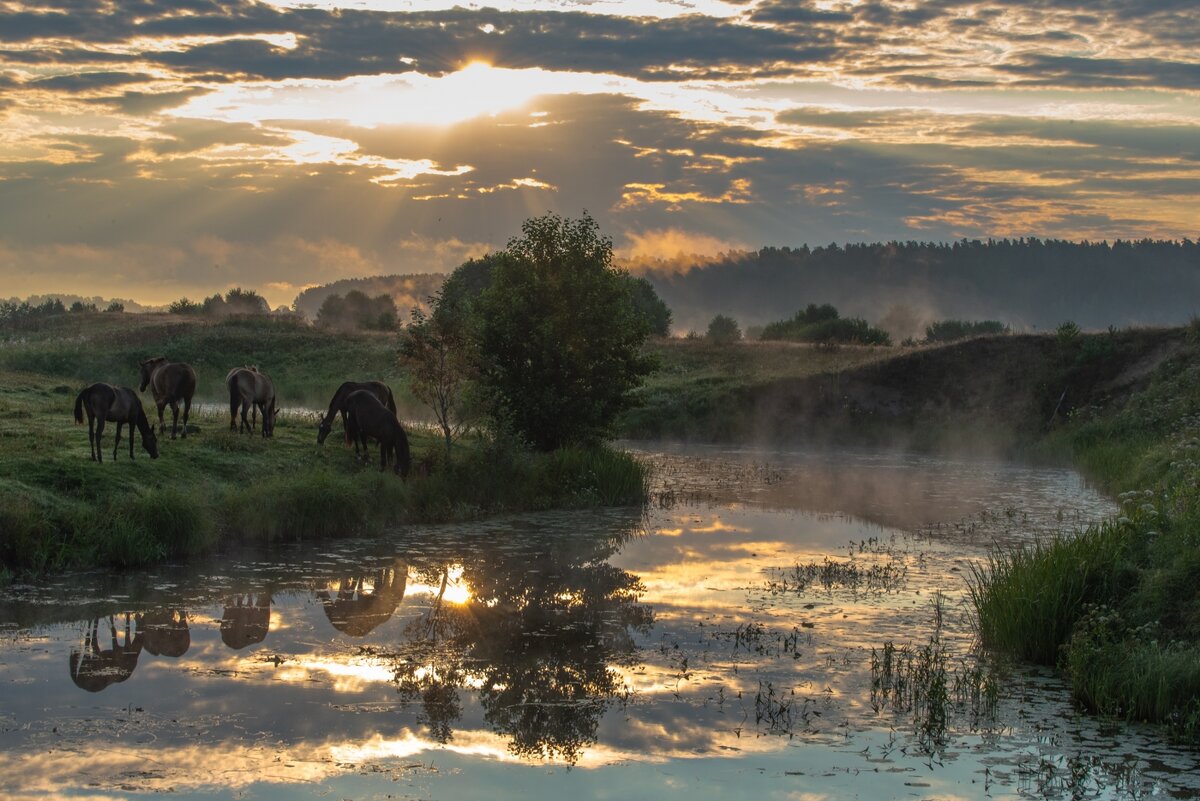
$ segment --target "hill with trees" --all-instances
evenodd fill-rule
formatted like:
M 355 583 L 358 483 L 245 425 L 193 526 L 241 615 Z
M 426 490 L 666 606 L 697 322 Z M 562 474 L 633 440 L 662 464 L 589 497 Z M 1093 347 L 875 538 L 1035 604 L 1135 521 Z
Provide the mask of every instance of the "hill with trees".
M 847 317 L 868 319 L 891 334 L 894 341 L 923 338 L 927 326 L 940 319 L 1001 320 L 1016 331 L 1051 330 L 1068 318 L 1086 329 L 1184 323 L 1200 310 L 1200 244 L 1191 240 L 1159 241 L 1074 242 L 1031 238 L 945 243 L 906 242 L 763 248 L 756 252 L 730 254 L 689 267 L 685 262 L 643 261 L 630 266 L 647 277 L 673 313 L 676 330 L 702 330 L 716 313 L 731 315 L 747 329 L 783 319 L 811 303 L 835 305 Z

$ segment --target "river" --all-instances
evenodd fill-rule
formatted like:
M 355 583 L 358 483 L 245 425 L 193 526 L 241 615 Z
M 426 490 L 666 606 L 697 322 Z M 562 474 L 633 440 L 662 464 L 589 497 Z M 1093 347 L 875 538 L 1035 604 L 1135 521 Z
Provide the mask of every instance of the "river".
M 284 546 L 126 574 L 82 572 L 0 592 L 0 786 L 6 799 L 123 798 L 168 791 L 178 798 L 620 799 L 1063 798 L 1194 797 L 1200 790 L 1196 752 L 1173 748 L 1153 729 L 1101 721 L 1074 712 L 1065 685 L 1054 672 L 1004 664 L 977 654 L 970 619 L 968 577 L 987 551 L 1086 524 L 1116 510 L 1072 471 L 874 451 L 768 452 L 713 447 L 637 449 L 656 469 L 651 508 L 525 515 L 462 525 L 407 527 L 372 538 Z

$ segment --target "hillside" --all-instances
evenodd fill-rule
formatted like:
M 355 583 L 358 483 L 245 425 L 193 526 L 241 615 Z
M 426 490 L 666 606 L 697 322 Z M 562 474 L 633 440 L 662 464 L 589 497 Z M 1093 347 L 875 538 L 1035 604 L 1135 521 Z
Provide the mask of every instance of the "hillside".
M 643 405 L 623 418 L 625 436 L 708 441 L 743 441 L 767 446 L 782 443 L 854 443 L 974 451 L 1007 451 L 1032 442 L 1062 422 L 1120 402 L 1146 384 L 1154 370 L 1185 346 L 1185 329 L 1140 329 L 1079 337 L 1066 343 L 1051 335 L 1022 335 L 979 338 L 945 346 L 910 349 L 824 347 L 745 342 L 726 347 L 726 360 L 738 366 L 719 376 L 708 374 L 699 363 L 688 366 L 684 349 L 658 346 L 663 365 L 642 393 Z

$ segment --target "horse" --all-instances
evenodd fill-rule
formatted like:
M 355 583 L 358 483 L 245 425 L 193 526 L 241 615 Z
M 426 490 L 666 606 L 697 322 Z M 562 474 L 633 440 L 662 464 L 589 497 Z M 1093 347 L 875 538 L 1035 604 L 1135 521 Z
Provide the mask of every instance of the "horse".
M 135 425 L 141 435 L 143 448 L 147 451 L 152 459 L 158 458 L 159 454 L 156 437 L 137 395 L 132 389 L 95 382 L 80 392 L 75 402 L 74 415 L 76 424 L 83 424 L 85 410 L 89 429 L 89 441 L 92 461 L 102 462 L 101 439 L 106 422 L 117 422 L 114 446 L 113 459 L 116 460 L 123 425 L 129 424 L 129 456 L 134 459 L 134 444 L 133 429 Z
M 173 422 L 171 438 L 175 439 L 178 426 L 180 399 L 184 403 L 182 437 L 186 438 L 191 403 L 196 389 L 196 375 L 194 370 L 188 363 L 169 363 L 165 357 L 155 357 L 139 362 L 141 384 L 138 390 L 144 393 L 149 385 L 155 400 L 160 423 L 159 428 L 160 434 L 165 432 L 164 416 L 164 407 L 169 404 L 173 414 Z
M 387 468 L 389 454 L 393 456 L 394 471 L 403 478 L 407 478 L 410 466 L 410 453 L 407 437 L 395 414 L 383 405 L 374 394 L 365 390 L 359 390 L 348 394 L 345 404 L 347 415 L 347 430 L 351 437 L 362 443 L 363 450 L 367 449 L 367 437 L 373 437 L 380 442 L 381 472 Z
M 262 408 L 263 416 L 262 437 L 272 437 L 278 411 L 273 383 L 268 376 L 258 371 L 257 367 L 242 367 L 233 369 L 227 374 L 226 381 L 230 394 L 231 431 L 254 433 L 254 422 L 247 422 L 247 411 L 253 408 L 256 422 L 257 410 Z M 240 427 L 236 421 L 240 407 Z
M 385 383 L 379 381 L 351 382 L 343 382 L 337 390 L 330 402 L 328 410 L 318 427 L 317 444 L 322 444 L 330 433 L 334 417 L 340 413 L 342 419 L 347 445 L 351 440 L 347 423 L 347 414 L 345 406 L 345 399 L 353 392 L 361 390 L 370 392 L 395 415 L 396 407 L 392 391 Z M 359 455 L 358 442 L 355 438 L 354 443 L 356 455 Z

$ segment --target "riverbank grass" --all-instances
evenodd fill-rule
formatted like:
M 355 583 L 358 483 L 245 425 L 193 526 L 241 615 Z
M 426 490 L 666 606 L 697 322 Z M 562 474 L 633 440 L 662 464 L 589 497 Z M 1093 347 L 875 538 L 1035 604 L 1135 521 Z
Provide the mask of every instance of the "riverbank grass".
M 229 543 L 268 544 L 272 542 L 360 534 L 379 526 L 463 520 L 501 513 L 644 503 L 647 496 L 648 470 L 631 456 L 605 448 L 537 454 L 479 439 L 469 439 L 457 444 L 452 462 L 446 462 L 441 436 L 421 429 L 409 432 L 414 465 L 408 481 L 379 469 L 376 455 L 368 465 L 358 462 L 337 431 L 322 447 L 316 444 L 316 414 L 282 413 L 272 439 L 229 432 L 227 414 L 211 409 L 192 416 L 193 429 L 186 439 L 159 435 L 160 458 L 153 461 L 136 440 L 134 459 L 130 461 L 125 439 L 113 460 L 113 423 L 105 427 L 103 465 L 90 461 L 87 428 L 73 424 L 73 398 L 82 385 L 56 376 L 0 371 L 0 575 L 102 566 L 131 567 L 208 551 Z
M 1200 746 L 1200 342 L 1190 335 L 1184 349 L 1157 369 L 1146 386 L 1117 408 L 1088 410 L 1046 439 L 1044 446 L 1067 454 L 1092 480 L 1117 495 L 1123 507 L 1120 516 L 1072 536 L 996 554 L 974 569 L 970 590 L 982 643 L 1031 661 L 1062 666 L 1070 678 L 1075 699 L 1083 708 L 1102 714 L 1164 724 L 1174 738 Z

